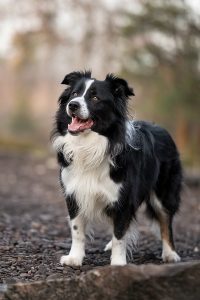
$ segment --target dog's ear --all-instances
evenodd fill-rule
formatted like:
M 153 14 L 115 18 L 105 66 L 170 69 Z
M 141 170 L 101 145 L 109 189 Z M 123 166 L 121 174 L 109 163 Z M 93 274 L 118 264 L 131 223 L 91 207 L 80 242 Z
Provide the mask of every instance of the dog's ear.
M 91 78 L 91 71 L 87 71 L 83 72 L 75 71 L 76 72 L 72 72 L 66 75 L 61 83 L 62 84 L 70 85 L 70 86 L 74 84 L 75 82 L 83 77 L 88 78 L 88 79 Z
M 111 73 L 112 74 L 107 74 L 106 79 L 106 81 L 110 82 L 111 86 L 113 90 L 114 95 L 118 95 L 122 93 L 127 97 L 135 95 L 133 90 L 130 86 L 129 88 L 127 81 L 121 78 L 116 77 L 115 75 Z

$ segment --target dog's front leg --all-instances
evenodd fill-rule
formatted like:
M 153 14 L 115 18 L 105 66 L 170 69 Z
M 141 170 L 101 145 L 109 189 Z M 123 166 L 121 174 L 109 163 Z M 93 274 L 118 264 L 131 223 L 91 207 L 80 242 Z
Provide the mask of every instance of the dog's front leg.
M 112 243 L 112 250 L 111 261 L 111 265 L 125 265 L 127 263 L 126 258 L 126 241 L 125 237 L 118 239 L 113 234 Z
M 111 261 L 111 265 L 125 265 L 127 262 L 126 257 L 126 253 L 127 241 L 126 234 L 130 223 L 131 217 L 130 213 L 128 209 L 124 209 L 124 210 L 117 207 L 118 208 L 114 210 L 113 219 L 113 231 L 112 246 Z
M 111 265 L 123 265 L 127 264 L 126 254 L 127 250 L 127 234 L 130 228 L 130 226 L 132 219 L 132 211 L 128 205 L 119 205 L 127 202 L 124 199 L 124 203 L 120 198 L 119 200 L 114 207 L 112 207 L 109 213 L 112 218 L 113 224 L 113 232 L 112 243 L 108 246 L 112 246 L 111 261 Z M 128 199 L 127 197 L 127 201 L 128 203 Z
M 81 215 L 77 215 L 75 218 L 70 221 L 71 225 L 72 243 L 70 251 L 68 255 L 65 255 L 61 257 L 60 261 L 61 265 L 77 266 L 81 266 L 85 255 L 85 231 L 86 223 L 84 219 Z

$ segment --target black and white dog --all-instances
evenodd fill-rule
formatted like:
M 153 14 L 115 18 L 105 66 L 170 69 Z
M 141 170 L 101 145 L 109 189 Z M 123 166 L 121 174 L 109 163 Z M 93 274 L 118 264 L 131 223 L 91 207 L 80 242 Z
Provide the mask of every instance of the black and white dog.
M 68 86 L 61 95 L 59 99 L 59 108 L 56 115 L 56 127 L 53 134 L 53 145 L 57 152 L 58 161 L 61 168 L 60 179 L 65 195 L 70 218 L 72 238 L 72 245 L 69 254 L 61 257 L 61 265 L 81 265 L 85 254 L 85 232 L 87 224 L 94 220 L 99 219 L 107 222 L 111 226 L 113 235 L 111 240 L 105 248 L 112 250 L 111 265 L 125 265 L 127 248 L 133 239 L 137 208 L 145 201 L 148 215 L 159 224 L 163 247 L 162 258 L 164 262 L 177 262 L 181 259 L 175 251 L 172 230 L 172 220 L 179 207 L 182 178 L 182 170 L 178 152 L 174 142 L 166 130 L 156 125 L 142 121 L 130 121 L 127 116 L 127 102 L 129 97 L 134 95 L 133 90 L 128 85 L 126 81 L 111 74 L 107 75 L 105 80 L 101 81 L 91 78 L 91 72 L 73 72 L 65 76 L 62 83 Z

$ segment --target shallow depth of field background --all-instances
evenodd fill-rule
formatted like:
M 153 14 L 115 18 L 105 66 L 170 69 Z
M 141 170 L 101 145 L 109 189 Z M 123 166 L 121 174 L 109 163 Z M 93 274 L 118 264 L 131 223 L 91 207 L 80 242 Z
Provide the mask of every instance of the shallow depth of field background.
M 176 140 L 185 166 L 197 169 L 200 165 L 200 157 L 199 153 L 200 145 L 200 1 L 162 0 L 99 0 L 95 1 L 83 0 L 34 0 L 30 1 L 20 0 L 0 0 L 0 7 L 0 149 L 15 151 L 29 151 L 40 154 L 48 153 L 50 148 L 49 137 L 53 122 L 53 118 L 57 105 L 57 99 L 65 86 L 59 85 L 65 74 L 74 70 L 92 69 L 93 76 L 103 80 L 108 72 L 113 72 L 127 79 L 137 95 L 130 100 L 130 114 L 137 119 L 143 119 L 159 123 L 167 128 Z

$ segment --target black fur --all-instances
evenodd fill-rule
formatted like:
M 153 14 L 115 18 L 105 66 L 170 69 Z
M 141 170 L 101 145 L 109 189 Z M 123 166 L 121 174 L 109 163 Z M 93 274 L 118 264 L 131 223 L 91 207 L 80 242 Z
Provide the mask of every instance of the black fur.
M 136 211 L 143 201 L 145 201 L 147 205 L 147 213 L 152 218 L 158 219 L 158 215 L 150 203 L 150 197 L 153 190 L 167 212 L 171 221 L 174 215 L 178 210 L 180 202 L 180 195 L 182 179 L 182 171 L 179 156 L 175 144 L 167 131 L 160 127 L 146 122 L 139 121 L 132 124 L 135 126 L 139 126 L 142 139 L 140 150 L 132 149 L 128 144 L 124 149 L 124 151 L 115 158 L 116 162 L 116 167 L 111 167 L 110 174 L 111 178 L 117 182 L 123 182 L 123 193 L 121 196 L 120 207 L 118 203 L 109 210 L 109 215 L 112 214 L 117 221 L 115 225 L 115 229 L 118 233 L 116 237 L 122 237 L 127 226 L 127 220 L 131 221 L 131 217 L 135 217 Z M 171 242 L 173 245 L 172 232 L 171 234 Z M 169 227 L 171 227 L 171 223 L 170 221 Z
M 66 197 L 66 201 L 69 214 L 70 218 L 71 219 L 75 218 L 78 213 L 79 208 L 78 207 L 77 202 L 76 204 L 76 200 L 74 196 L 75 195 L 67 195 Z

